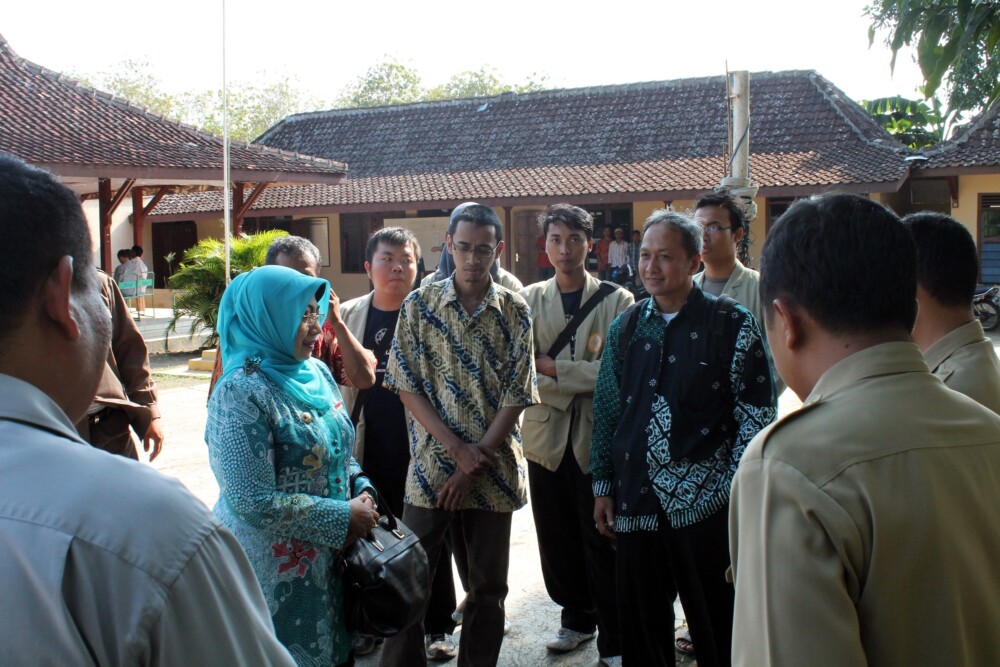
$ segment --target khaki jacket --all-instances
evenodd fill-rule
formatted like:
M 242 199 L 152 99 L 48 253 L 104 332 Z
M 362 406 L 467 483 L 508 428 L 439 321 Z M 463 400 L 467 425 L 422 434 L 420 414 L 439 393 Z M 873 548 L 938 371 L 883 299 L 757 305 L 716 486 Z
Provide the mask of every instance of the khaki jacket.
M 619 289 L 604 298 L 598 306 L 585 318 L 576 332 L 576 359 L 570 356 L 570 346 L 566 345 L 556 358 L 557 379 L 537 374 L 540 404 L 528 407 L 524 412 L 522 429 L 524 456 L 553 472 L 559 467 L 568 442 L 572 442 L 573 452 L 582 471 L 586 472 L 589 468 L 591 434 L 593 425 L 593 395 L 608 329 L 613 320 L 635 300 L 627 290 Z M 544 355 L 566 326 L 566 320 L 556 278 L 526 286 L 520 293 L 532 310 L 534 333 L 535 356 Z M 581 306 L 597 291 L 601 281 L 587 274 Z
M 932 372 L 936 375 L 950 388 L 968 396 L 1000 415 L 1000 361 L 992 343 L 985 335 L 981 324 L 977 319 L 955 329 L 938 340 L 924 351 L 923 356 Z
M 744 454 L 733 483 L 730 516 L 730 549 L 735 580 L 733 664 L 753 667 L 875 665 L 882 667 L 922 665 L 1000 665 L 1000 485 L 1000 417 L 967 397 L 946 388 L 928 369 L 916 345 L 901 342 L 878 345 L 859 351 L 826 370 L 800 408 L 758 434 Z
M 341 303 L 340 310 L 341 317 L 348 329 L 355 337 L 359 341 L 363 342 L 366 323 L 374 292 L 370 292 L 366 295 Z M 365 425 L 364 411 L 362 410 L 356 426 L 356 434 L 354 450 L 354 456 L 358 463 L 363 465 Z M 339 385 L 348 414 L 352 414 L 354 405 L 360 390 L 358 388 L 345 385 Z
M 765 347 L 769 355 L 769 361 L 777 397 L 787 388 L 775 369 L 766 333 L 763 310 L 759 292 L 760 274 L 755 270 L 746 267 L 737 259 L 734 269 L 722 290 L 722 294 L 729 296 L 752 313 L 757 321 Z M 693 280 L 698 287 L 703 288 L 706 273 L 702 271 L 694 276 Z

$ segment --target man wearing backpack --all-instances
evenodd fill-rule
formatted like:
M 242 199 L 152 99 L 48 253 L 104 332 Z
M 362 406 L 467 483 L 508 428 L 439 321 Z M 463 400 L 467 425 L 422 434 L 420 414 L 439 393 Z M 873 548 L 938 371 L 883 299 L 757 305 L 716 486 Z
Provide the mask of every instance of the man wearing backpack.
M 556 270 L 556 277 L 526 287 L 521 293 L 533 313 L 535 365 L 541 402 L 526 409 L 522 429 L 524 454 L 528 461 L 529 488 L 544 581 L 550 598 L 562 607 L 560 630 L 546 645 L 552 652 L 565 653 L 575 650 L 600 630 L 597 641 L 601 665 L 621 665 L 621 647 L 614 579 L 606 575 L 614 569 L 614 552 L 609 541 L 600 536 L 592 525 L 593 499 L 588 471 L 593 410 L 593 396 L 607 330 L 614 318 L 634 302 L 630 292 L 611 283 L 599 281 L 587 273 L 584 263 L 593 243 L 593 220 L 589 213 L 577 206 L 558 204 L 551 206 L 542 219 L 545 251 Z
M 699 224 L 673 211 L 659 210 L 645 222 L 639 262 L 644 285 L 651 296 L 620 315 L 610 327 L 596 387 L 590 466 L 595 498 L 594 520 L 599 531 L 617 544 L 616 573 L 624 665 L 674 665 L 672 601 L 680 594 L 701 667 L 730 664 L 734 592 L 724 575 L 729 564 L 727 526 L 730 483 L 743 452 L 752 437 L 776 417 L 772 378 L 758 325 L 750 313 L 727 296 L 717 299 L 696 287 L 691 279 L 700 266 L 703 231 Z

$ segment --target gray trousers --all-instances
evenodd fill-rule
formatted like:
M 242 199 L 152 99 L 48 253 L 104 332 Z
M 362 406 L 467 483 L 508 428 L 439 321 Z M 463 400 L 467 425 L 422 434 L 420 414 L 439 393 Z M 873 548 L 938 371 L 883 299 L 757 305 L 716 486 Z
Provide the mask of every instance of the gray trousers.
M 432 570 L 429 577 L 433 580 L 446 534 L 450 529 L 456 558 L 464 558 L 468 564 L 468 579 L 469 591 L 465 608 L 457 664 L 461 667 L 483 667 L 496 666 L 503 638 L 504 603 L 508 590 L 507 581 L 512 513 L 469 510 L 453 512 L 405 505 L 402 520 L 420 539 L 427 553 Z M 423 622 L 421 622 L 386 640 L 381 651 L 380 667 L 426 666 Z

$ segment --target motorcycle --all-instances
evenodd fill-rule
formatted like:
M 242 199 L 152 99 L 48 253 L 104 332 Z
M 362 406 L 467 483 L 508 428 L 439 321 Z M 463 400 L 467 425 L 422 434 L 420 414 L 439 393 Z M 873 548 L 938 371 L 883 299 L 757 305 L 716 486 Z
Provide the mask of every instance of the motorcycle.
M 979 320 L 982 326 L 985 331 L 991 331 L 1000 326 L 1000 286 L 995 285 L 982 291 L 977 290 L 977 294 L 973 297 L 973 309 L 975 317 Z

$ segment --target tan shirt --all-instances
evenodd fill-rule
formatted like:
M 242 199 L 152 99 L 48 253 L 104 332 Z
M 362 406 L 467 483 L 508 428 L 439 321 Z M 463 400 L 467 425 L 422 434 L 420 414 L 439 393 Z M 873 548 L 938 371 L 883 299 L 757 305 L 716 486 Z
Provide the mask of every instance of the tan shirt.
M 928 371 L 918 348 L 910 343 L 888 343 L 862 350 L 827 370 L 801 408 L 760 433 L 745 452 L 733 483 L 730 516 L 730 546 L 736 590 L 733 665 L 831 666 L 1000 665 L 1000 473 L 1000 417 L 944 385 Z
M 924 358 L 928 366 L 949 388 L 966 395 L 1000 415 L 1000 361 L 992 343 L 985 335 L 981 324 L 977 319 L 955 329 L 938 340 L 924 351 Z
M 778 374 L 774 366 L 765 328 L 764 314 L 759 292 L 760 274 L 755 270 L 746 267 L 737 259 L 734 269 L 722 290 L 722 294 L 728 296 L 751 312 L 758 323 L 766 350 L 769 356 L 769 363 L 776 391 L 775 395 L 779 396 L 784 392 L 786 385 Z M 706 273 L 702 271 L 694 276 L 693 280 L 698 287 L 703 289 Z
M 363 341 L 367 319 L 373 298 L 374 292 L 348 301 L 341 304 L 340 309 L 341 318 L 350 332 L 354 335 L 357 340 Z M 364 410 L 360 411 L 355 429 L 355 442 L 353 455 L 360 465 L 364 466 L 365 420 Z M 359 393 L 359 389 L 350 385 L 340 384 L 340 388 L 348 414 L 352 414 L 355 402 Z
M 582 322 L 576 333 L 575 357 L 571 355 L 570 345 L 566 345 L 556 358 L 557 379 L 540 374 L 537 378 L 541 403 L 527 408 L 524 413 L 522 428 L 524 454 L 526 458 L 552 471 L 558 470 L 568 442 L 572 442 L 573 452 L 582 471 L 587 472 L 589 468 L 591 434 L 593 423 L 593 396 L 608 329 L 612 321 L 635 300 L 627 290 L 620 289 L 606 297 Z M 558 286 L 554 278 L 525 287 L 520 293 L 531 309 L 535 336 L 534 356 L 545 355 L 567 323 Z M 581 301 L 581 308 L 599 288 L 601 282 L 588 274 Z

